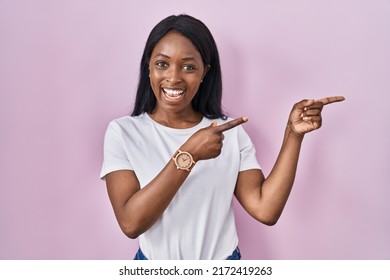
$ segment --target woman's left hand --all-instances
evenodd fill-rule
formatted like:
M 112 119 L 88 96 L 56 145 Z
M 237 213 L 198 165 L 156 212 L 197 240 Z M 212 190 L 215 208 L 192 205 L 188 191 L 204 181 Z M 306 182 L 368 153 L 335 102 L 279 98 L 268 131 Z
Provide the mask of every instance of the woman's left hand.
M 295 104 L 289 116 L 288 125 L 295 134 L 303 136 L 304 134 L 320 128 L 322 124 L 322 120 L 321 113 L 324 105 L 330 104 L 336 102 L 340 102 L 346 99 L 342 96 L 335 96 L 323 98 L 319 100 L 303 100 Z

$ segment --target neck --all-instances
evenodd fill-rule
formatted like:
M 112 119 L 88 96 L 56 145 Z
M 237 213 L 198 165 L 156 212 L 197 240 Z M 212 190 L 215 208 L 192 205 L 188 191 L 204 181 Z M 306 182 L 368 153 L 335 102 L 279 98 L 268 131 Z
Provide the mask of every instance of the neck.
M 155 121 L 165 126 L 173 128 L 183 129 L 192 127 L 198 124 L 202 120 L 203 116 L 198 112 L 192 109 L 184 112 L 165 111 L 159 110 L 158 111 L 158 107 L 154 112 L 148 115 Z

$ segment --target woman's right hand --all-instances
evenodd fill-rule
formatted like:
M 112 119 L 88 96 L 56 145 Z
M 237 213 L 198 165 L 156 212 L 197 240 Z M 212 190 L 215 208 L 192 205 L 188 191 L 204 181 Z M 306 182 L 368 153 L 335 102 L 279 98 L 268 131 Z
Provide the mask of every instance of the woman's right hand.
M 217 125 L 216 121 L 213 121 L 210 126 L 203 128 L 199 130 L 190 137 L 179 149 L 190 153 L 195 161 L 204 160 L 215 158 L 220 155 L 223 144 L 224 137 L 223 132 L 224 132 L 248 121 L 248 117 L 241 117 L 225 123 L 220 125 Z

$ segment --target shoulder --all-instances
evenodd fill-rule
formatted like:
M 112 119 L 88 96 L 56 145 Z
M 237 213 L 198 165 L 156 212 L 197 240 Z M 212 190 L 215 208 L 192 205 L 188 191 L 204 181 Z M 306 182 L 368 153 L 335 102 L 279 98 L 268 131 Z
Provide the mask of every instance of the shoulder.
M 148 131 L 148 127 L 146 118 L 142 115 L 137 116 L 123 116 L 110 121 L 106 129 L 105 136 L 107 138 L 123 139 L 127 139 L 137 137 L 137 135 L 144 134 Z
M 108 126 L 109 129 L 120 130 L 126 130 L 135 127 L 139 127 L 147 123 L 147 119 L 144 114 L 142 114 L 138 116 L 123 116 L 118 118 L 111 121 L 110 122 Z

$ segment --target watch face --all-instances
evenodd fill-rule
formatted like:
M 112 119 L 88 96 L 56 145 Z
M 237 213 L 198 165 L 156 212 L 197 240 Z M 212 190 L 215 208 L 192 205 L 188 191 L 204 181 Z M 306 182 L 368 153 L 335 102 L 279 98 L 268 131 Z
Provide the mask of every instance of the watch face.
M 191 156 L 187 153 L 185 152 L 181 152 L 177 157 L 177 164 L 182 168 L 187 168 L 191 166 L 192 162 Z

